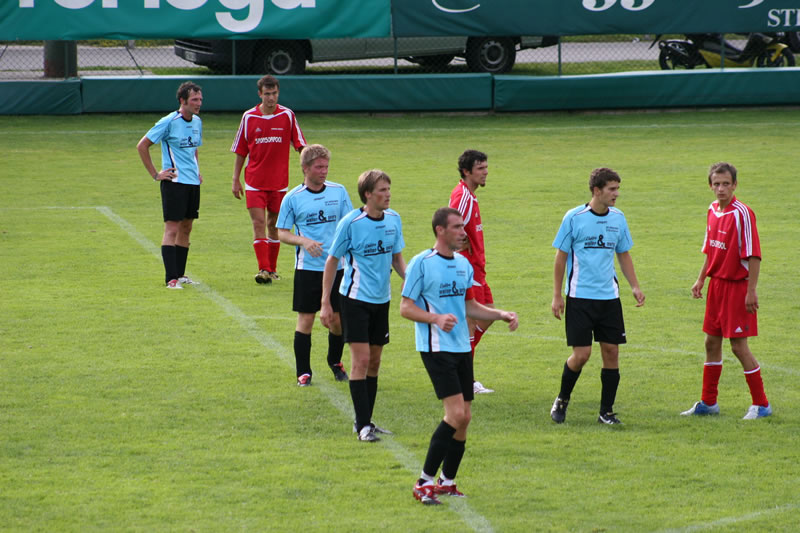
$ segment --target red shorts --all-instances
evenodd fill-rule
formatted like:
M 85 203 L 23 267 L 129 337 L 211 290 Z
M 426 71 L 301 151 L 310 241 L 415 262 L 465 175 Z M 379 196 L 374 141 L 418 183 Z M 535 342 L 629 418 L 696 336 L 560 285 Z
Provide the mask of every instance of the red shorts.
M 279 213 L 280 209 L 281 203 L 287 191 L 273 191 L 245 190 L 247 208 L 262 208 L 271 213 Z
M 481 284 L 479 285 L 473 285 L 472 290 L 474 295 L 474 299 L 479 303 L 486 305 L 494 304 L 492 292 L 488 284 L 485 280 L 480 281 L 476 280 L 474 281 Z
M 711 278 L 707 290 L 706 307 L 703 330 L 708 335 L 727 338 L 737 338 L 757 336 L 757 313 L 747 313 L 745 305 L 745 301 L 748 284 L 747 280 L 732 281 L 723 279 Z

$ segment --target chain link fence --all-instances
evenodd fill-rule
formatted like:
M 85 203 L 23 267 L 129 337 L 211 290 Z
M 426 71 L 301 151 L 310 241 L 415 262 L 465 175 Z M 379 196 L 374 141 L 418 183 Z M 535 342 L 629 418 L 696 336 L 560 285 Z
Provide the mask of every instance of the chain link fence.
M 190 39 L 143 41 L 94 41 L 0 42 L 0 80 L 56 79 L 89 76 L 121 76 L 243 74 L 343 74 L 492 72 L 525 75 L 578 75 L 659 69 L 659 46 L 652 46 L 654 38 L 648 35 L 614 35 L 607 36 L 542 37 L 494 38 L 443 37 L 386 39 L 337 39 L 302 41 L 232 40 L 219 41 Z M 747 42 L 743 36 L 728 35 L 729 42 L 741 48 Z

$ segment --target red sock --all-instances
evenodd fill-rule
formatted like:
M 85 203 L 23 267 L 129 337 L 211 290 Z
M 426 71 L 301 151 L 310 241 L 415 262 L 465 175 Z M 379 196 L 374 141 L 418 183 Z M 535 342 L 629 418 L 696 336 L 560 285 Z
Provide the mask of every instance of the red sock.
M 707 405 L 714 405 L 717 403 L 718 391 L 718 386 L 722 369 L 722 362 L 708 362 L 704 364 L 703 377 L 703 382 L 701 400 Z
M 259 270 L 269 270 L 269 250 L 268 241 L 264 239 L 258 239 L 253 242 L 253 246 L 258 263 Z
M 267 270 L 271 272 L 277 272 L 277 260 L 280 248 L 280 241 L 268 239 L 267 241 L 269 248 L 268 256 L 269 258 L 269 268 Z
M 752 404 L 767 407 L 769 403 L 764 391 L 763 382 L 760 371 L 760 366 L 751 371 L 745 371 L 744 373 L 752 398 Z

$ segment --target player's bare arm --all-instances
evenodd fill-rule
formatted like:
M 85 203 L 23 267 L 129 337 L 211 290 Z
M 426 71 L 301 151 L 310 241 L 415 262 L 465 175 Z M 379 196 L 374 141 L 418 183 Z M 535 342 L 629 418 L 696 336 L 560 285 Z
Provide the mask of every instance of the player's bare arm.
M 232 187 L 232 192 L 236 199 L 240 199 L 244 196 L 243 192 L 243 188 L 240 179 L 241 172 L 245 162 L 245 157 L 235 153 L 235 158 L 233 174 Z
M 756 313 L 759 307 L 756 289 L 760 272 L 760 267 L 761 259 L 754 256 L 748 257 L 748 268 L 749 272 L 748 277 L 748 286 L 745 301 L 746 309 L 748 313 Z
M 632 290 L 634 297 L 637 302 L 636 307 L 640 307 L 644 305 L 645 301 L 645 296 L 641 290 L 639 284 L 635 271 L 632 258 L 629 252 L 625 252 L 617 254 L 618 261 L 621 269 Z
M 479 303 L 475 299 L 466 300 L 466 313 L 468 317 L 473 319 L 494 321 L 501 320 L 508 323 L 510 331 L 515 331 L 518 326 L 518 317 L 515 312 L 507 311 L 500 309 L 488 307 Z
M 153 143 L 144 135 L 137 145 L 137 150 L 144 165 L 149 174 L 157 181 L 170 180 L 176 177 L 175 168 L 170 168 L 159 171 L 154 166 L 149 150 Z
M 703 297 L 702 293 L 709 263 L 709 259 L 706 254 L 704 263 L 700 271 L 697 279 L 691 288 L 692 295 L 695 299 L 699 299 Z
M 551 305 L 551 312 L 559 321 L 565 310 L 565 304 L 562 293 L 562 290 L 568 254 L 557 249 L 554 264 L 554 268 L 553 297 Z
M 330 328 L 333 323 L 333 310 L 330 301 L 331 293 L 338 265 L 339 259 L 329 255 L 326 261 L 323 276 L 321 303 L 320 316 L 321 323 L 327 328 Z
M 313 257 L 318 257 L 322 255 L 323 251 L 323 243 L 301 236 L 297 235 L 286 229 L 282 228 L 278 228 L 278 232 L 279 240 L 283 243 L 297 246 L 301 246 Z
M 199 167 L 199 152 L 196 148 L 195 153 L 195 159 L 198 165 L 198 169 Z M 198 172 L 198 178 L 201 184 L 203 183 L 203 179 L 202 174 L 199 173 L 199 170 Z
M 405 279 L 406 264 L 402 255 L 402 253 L 397 253 L 393 254 L 392 261 L 392 266 L 401 278 L 401 279 Z
M 434 324 L 442 330 L 446 332 L 450 332 L 458 322 L 457 318 L 453 314 L 442 314 L 432 313 L 420 308 L 411 298 L 403 297 L 401 302 L 400 311 L 401 316 L 414 322 L 423 323 Z

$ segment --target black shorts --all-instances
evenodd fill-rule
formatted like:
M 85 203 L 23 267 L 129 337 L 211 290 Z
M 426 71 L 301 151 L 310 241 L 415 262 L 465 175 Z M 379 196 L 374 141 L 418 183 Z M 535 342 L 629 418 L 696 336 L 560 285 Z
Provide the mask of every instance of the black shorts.
M 389 343 L 389 324 L 388 319 L 390 302 L 378 304 L 360 301 L 344 296 L 340 296 L 341 316 L 344 343 L 367 343 L 371 345 L 383 346 Z
M 433 385 L 437 398 L 441 399 L 462 393 L 465 401 L 472 401 L 474 397 L 473 388 L 473 360 L 470 352 L 459 353 L 447 352 L 420 352 L 421 357 Z
M 608 300 L 597 300 L 568 297 L 566 302 L 565 325 L 568 346 L 591 346 L 593 334 L 595 341 L 618 345 L 626 343 L 626 337 L 621 302 L 619 298 Z
M 299 270 L 295 270 L 294 277 L 293 311 L 300 313 L 315 313 L 319 311 L 321 307 L 322 290 L 323 280 L 323 272 L 319 271 Z M 335 277 L 330 297 L 330 302 L 334 312 L 340 312 L 340 299 L 339 288 L 343 275 L 343 270 L 338 270 Z
M 188 185 L 167 180 L 160 182 L 160 187 L 162 202 L 162 208 L 164 221 L 181 221 L 185 219 L 195 219 L 199 218 L 200 193 L 200 186 L 196 185 Z

